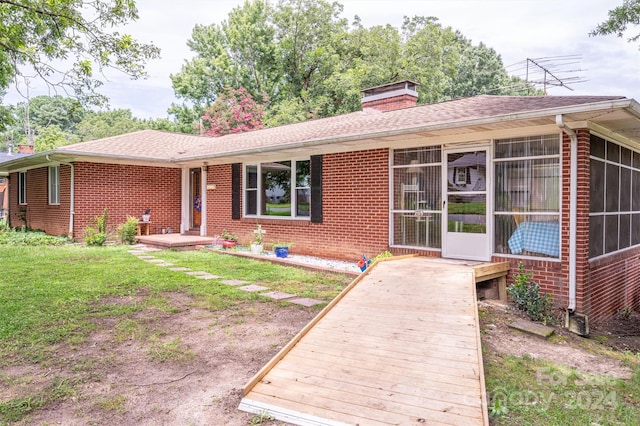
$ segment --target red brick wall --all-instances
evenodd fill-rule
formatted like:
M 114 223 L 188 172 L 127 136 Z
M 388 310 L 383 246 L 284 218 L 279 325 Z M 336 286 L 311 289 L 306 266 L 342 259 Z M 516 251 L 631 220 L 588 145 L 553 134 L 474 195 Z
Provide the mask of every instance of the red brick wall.
M 312 223 L 307 220 L 253 219 L 231 220 L 231 165 L 210 166 L 206 183 L 216 184 L 216 189 L 207 192 L 208 235 L 218 235 L 225 229 L 236 234 L 244 244 L 252 240 L 256 223 L 260 223 L 267 232 L 264 237 L 265 243 L 282 242 L 293 242 L 292 253 L 357 260 L 362 254 L 372 257 L 388 249 L 388 233 L 389 225 L 388 202 L 389 180 L 388 174 L 389 152 L 385 149 L 361 152 L 323 155 L 323 223 Z
M 75 163 L 75 203 L 74 236 L 82 241 L 85 229 L 93 218 L 101 213 L 107 207 L 109 211 L 109 224 L 115 230 L 118 224 L 123 223 L 128 215 L 140 217 L 146 207 L 151 208 L 151 233 L 159 233 L 161 228 L 171 228 L 176 232 L 180 231 L 181 174 L 180 169 L 87 163 Z M 19 216 L 21 207 L 26 207 L 27 226 L 44 231 L 52 235 L 67 234 L 69 225 L 70 199 L 70 166 L 61 165 L 60 206 L 48 206 L 48 171 L 47 167 L 27 171 L 27 206 L 18 206 L 18 177 L 15 173 L 11 175 L 12 188 L 11 195 L 11 226 L 22 226 Z
M 589 295 L 590 299 L 590 322 L 595 323 L 611 317 L 627 306 L 637 311 L 640 309 L 640 248 L 636 247 L 625 251 L 615 253 L 595 260 L 590 263 Z
M 400 109 L 412 107 L 416 106 L 417 102 L 417 97 L 407 94 L 402 94 L 404 95 L 396 96 L 384 99 L 380 99 L 372 101 L 362 102 L 362 109 L 371 108 L 376 109 L 382 111 L 387 111 Z
M 19 227 L 25 225 L 21 218 L 23 209 L 26 209 L 26 225 L 30 228 L 43 231 L 52 235 L 67 235 L 69 230 L 70 199 L 69 195 L 70 181 L 70 166 L 60 165 L 60 205 L 48 205 L 48 167 L 44 167 L 27 171 L 27 205 L 18 205 L 18 173 L 11 174 L 10 215 L 10 222 L 12 227 Z

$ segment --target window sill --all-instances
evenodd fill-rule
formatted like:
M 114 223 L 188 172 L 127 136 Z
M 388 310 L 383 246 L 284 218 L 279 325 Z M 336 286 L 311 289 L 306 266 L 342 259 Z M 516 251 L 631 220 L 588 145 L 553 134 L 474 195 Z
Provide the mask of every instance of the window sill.
M 302 226 L 309 226 L 311 222 L 310 219 L 305 219 L 285 217 L 254 216 L 256 217 L 243 217 L 241 220 L 242 223 L 251 223 L 255 224 L 257 222 L 261 224 L 281 224 L 286 223 L 291 225 Z

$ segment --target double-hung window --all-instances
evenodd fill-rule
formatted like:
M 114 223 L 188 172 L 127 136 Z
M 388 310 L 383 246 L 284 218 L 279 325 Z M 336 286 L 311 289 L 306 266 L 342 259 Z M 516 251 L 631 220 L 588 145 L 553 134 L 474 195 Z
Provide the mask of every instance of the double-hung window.
M 60 201 L 60 165 L 54 166 L 48 166 L 48 199 L 50 205 L 59 205 Z
M 268 217 L 310 218 L 310 196 L 311 192 L 310 181 L 310 159 L 290 160 L 258 163 L 245 165 L 244 170 L 244 216 Z
M 559 258 L 560 243 L 559 239 L 560 233 L 559 223 L 560 211 L 560 134 L 496 140 L 494 145 L 495 189 L 495 253 Z
M 20 172 L 18 175 L 18 201 L 20 205 L 26 205 L 27 203 L 27 172 Z

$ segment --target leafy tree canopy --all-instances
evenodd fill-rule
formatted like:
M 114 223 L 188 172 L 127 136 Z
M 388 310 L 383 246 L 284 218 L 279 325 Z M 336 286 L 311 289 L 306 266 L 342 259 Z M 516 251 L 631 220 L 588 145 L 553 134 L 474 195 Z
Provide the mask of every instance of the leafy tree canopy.
M 263 126 L 261 120 L 263 113 L 261 106 L 256 103 L 248 92 L 243 87 L 238 90 L 226 87 L 211 106 L 206 109 L 202 118 L 203 124 L 207 129 L 203 131 L 203 135 L 216 137 L 232 133 L 239 133 L 259 129 Z
M 640 26 L 640 0 L 624 0 L 622 5 L 611 10 L 608 13 L 609 18 L 600 24 L 589 34 L 593 36 L 615 34 L 619 37 L 623 37 L 629 25 Z M 637 42 L 640 38 L 640 33 L 633 35 L 627 40 L 630 42 Z
M 484 93 L 501 94 L 518 94 L 531 91 L 531 87 L 508 76 L 499 55 L 492 49 L 482 44 L 475 45 L 460 33 L 441 25 L 435 17 L 406 17 L 400 30 L 389 25 L 365 28 L 357 16 L 351 25 L 341 15 L 343 8 L 339 3 L 322 0 L 279 0 L 274 6 L 266 0 L 246 0 L 244 4 L 234 9 L 222 24 L 196 25 L 188 44 L 196 56 L 184 64 L 180 72 L 171 76 L 175 94 L 184 101 L 181 105 L 173 105 L 170 111 L 184 127 L 194 127 L 193 123 L 226 87 L 244 87 L 256 101 L 265 105 L 265 115 L 262 121 L 267 125 L 276 125 L 359 110 L 362 89 L 405 79 L 413 80 L 421 84 L 419 104 Z
M 111 29 L 138 18 L 134 0 L 60 0 L 50 1 L 18 0 L 0 0 L 0 99 L 8 85 L 18 77 L 36 76 L 52 87 L 71 91 L 79 100 L 97 103 L 106 99 L 96 93 L 95 89 L 101 85 L 101 81 L 94 76 L 107 68 L 115 68 L 135 78 L 145 77 L 144 62 L 159 56 L 159 49 L 153 45 L 140 43 L 127 34 L 121 34 Z M 0 112 L 7 119 L 7 109 L 3 108 Z

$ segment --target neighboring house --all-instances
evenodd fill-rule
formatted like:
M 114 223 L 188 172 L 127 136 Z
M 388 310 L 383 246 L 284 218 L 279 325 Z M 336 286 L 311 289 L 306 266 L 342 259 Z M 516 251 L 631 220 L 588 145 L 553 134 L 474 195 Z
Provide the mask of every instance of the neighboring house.
M 18 208 L 26 209 L 27 225 L 55 234 L 72 234 L 80 239 L 91 218 L 108 208 L 112 225 L 123 222 L 127 215 L 140 216 L 145 208 L 151 208 L 152 233 L 159 233 L 161 228 L 212 236 L 228 230 L 248 242 L 257 223 L 267 230 L 266 242 L 293 242 L 295 252 L 357 260 L 363 253 L 371 257 L 388 250 L 398 254 L 415 253 L 428 256 L 487 261 L 510 261 L 514 272 L 522 261 L 545 292 L 553 292 L 555 302 L 571 313 L 587 314 L 590 321 L 604 320 L 623 308 L 640 309 L 640 105 L 632 99 L 611 96 L 529 97 L 480 96 L 415 107 L 415 83 L 401 82 L 364 91 L 364 111 L 213 139 L 149 130 L 67 146 L 0 164 L 0 170 L 9 173 L 19 190 L 10 192 L 11 221 L 16 224 Z M 284 201 L 274 208 L 273 199 L 281 190 Z
M 0 220 L 7 218 L 8 214 L 9 184 L 8 173 L 4 173 L 0 170 Z M 19 145 L 17 154 L 13 152 L 13 146 L 10 144 L 8 152 L 0 152 L 0 163 L 9 161 L 32 154 L 34 151 L 32 145 Z

